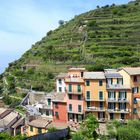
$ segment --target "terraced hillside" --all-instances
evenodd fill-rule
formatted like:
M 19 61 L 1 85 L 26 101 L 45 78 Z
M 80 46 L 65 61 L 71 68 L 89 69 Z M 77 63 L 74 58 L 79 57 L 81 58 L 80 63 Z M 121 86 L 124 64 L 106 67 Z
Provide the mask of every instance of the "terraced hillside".
M 97 9 L 88 12 L 75 17 L 75 18 L 63 24 L 57 29 L 53 31 L 49 31 L 43 39 L 34 44 L 31 49 L 24 54 L 20 59 L 10 64 L 9 63 L 9 67 L 4 74 L 9 84 L 8 89 L 13 89 L 13 87 L 19 87 L 30 88 L 31 86 L 35 89 L 40 90 L 51 91 L 54 87 L 54 83 L 53 85 L 55 75 L 60 72 L 64 72 L 69 66 L 84 66 L 91 70 L 101 70 L 104 68 L 115 68 L 125 66 L 140 66 L 140 4 L 139 0 L 125 5 L 116 6 L 115 4 L 105 6 L 100 8 L 97 5 Z

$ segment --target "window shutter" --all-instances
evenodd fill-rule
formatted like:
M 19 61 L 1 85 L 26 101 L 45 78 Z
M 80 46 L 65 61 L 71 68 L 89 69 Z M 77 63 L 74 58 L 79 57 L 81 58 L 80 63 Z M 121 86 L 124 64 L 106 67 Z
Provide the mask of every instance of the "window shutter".
M 134 93 L 134 88 L 132 88 L 132 93 Z
M 120 96 L 121 92 L 119 92 L 119 98 L 121 98 L 121 94 Z
M 127 98 L 127 92 L 125 92 L 125 98 Z
M 114 92 L 114 96 L 116 99 L 116 92 Z
M 108 93 L 108 98 L 112 97 L 111 96 L 111 93 L 109 91 Z
M 137 87 L 137 93 L 139 93 L 139 87 Z

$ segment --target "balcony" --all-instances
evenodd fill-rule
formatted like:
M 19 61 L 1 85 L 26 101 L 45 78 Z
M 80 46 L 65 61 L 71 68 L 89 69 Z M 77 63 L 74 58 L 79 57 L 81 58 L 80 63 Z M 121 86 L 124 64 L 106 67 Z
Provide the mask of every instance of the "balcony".
M 129 103 L 129 101 L 125 98 L 117 98 L 119 99 L 113 98 L 108 98 L 107 102 L 108 100 L 108 102 L 117 103 L 117 102 L 120 103 Z
M 67 109 L 67 112 L 73 114 L 83 114 L 85 112 L 82 110 L 80 111 L 76 110 L 78 111 Z
M 84 83 L 84 80 L 82 78 L 78 77 L 66 77 L 65 80 L 66 83 L 72 83 L 70 82 L 75 83 Z
M 130 89 L 132 88 L 128 85 L 116 84 L 114 84 L 110 85 L 112 84 L 107 84 L 106 88 L 109 90 L 114 89 L 112 90 L 117 89 L 123 89 L 121 90 L 126 89 Z
M 125 114 L 129 113 L 130 110 L 128 109 L 107 109 L 108 113 L 125 113 Z
M 92 106 L 94 107 L 88 107 L 85 109 L 86 111 L 99 112 L 104 112 L 105 110 L 105 108 L 101 107 L 96 107 Z
M 91 98 L 93 99 L 89 98 L 84 99 L 87 101 L 92 101 L 101 102 L 105 102 L 105 99 L 103 98 L 97 98 L 95 99 Z
M 82 95 L 83 94 L 82 90 L 81 92 L 75 91 L 70 91 L 66 90 L 67 93 L 69 94 Z

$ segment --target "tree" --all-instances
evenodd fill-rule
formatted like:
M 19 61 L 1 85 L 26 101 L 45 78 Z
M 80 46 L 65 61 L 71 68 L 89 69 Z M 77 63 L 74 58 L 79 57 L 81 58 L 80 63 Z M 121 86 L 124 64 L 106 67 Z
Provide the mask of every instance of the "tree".
M 87 115 L 84 121 L 82 122 L 81 127 L 81 132 L 84 137 L 89 140 L 89 139 L 93 140 L 91 139 L 96 139 L 98 136 L 96 132 L 96 130 L 99 126 L 99 124 L 95 116 L 91 113 L 87 114 Z
M 60 26 L 64 25 L 64 20 L 59 20 L 59 22 L 58 22 Z

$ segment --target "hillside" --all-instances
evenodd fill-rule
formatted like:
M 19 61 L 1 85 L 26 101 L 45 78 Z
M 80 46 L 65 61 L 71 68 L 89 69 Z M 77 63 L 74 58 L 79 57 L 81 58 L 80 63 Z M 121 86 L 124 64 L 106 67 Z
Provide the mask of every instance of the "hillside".
M 132 2 L 125 5 L 116 6 L 115 4 L 105 6 L 101 8 L 97 6 L 98 9 L 87 12 L 75 17 L 70 21 L 63 24 L 57 29 L 53 31 L 49 31 L 43 39 L 34 44 L 31 49 L 24 54 L 20 59 L 14 62 L 9 64 L 9 68 L 5 71 L 4 75 L 8 82 L 7 88 L 11 93 L 16 91 L 10 91 L 16 87 L 28 88 L 32 87 L 37 90 L 41 90 L 50 91 L 54 88 L 54 78 L 57 73 L 66 71 L 69 66 L 84 66 L 91 70 L 101 70 L 104 68 L 114 68 L 126 66 L 140 66 L 140 4 L 139 0 L 135 1 L 137 2 Z

